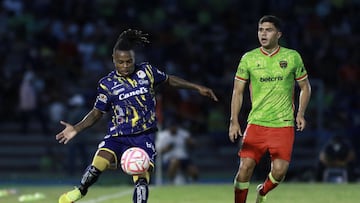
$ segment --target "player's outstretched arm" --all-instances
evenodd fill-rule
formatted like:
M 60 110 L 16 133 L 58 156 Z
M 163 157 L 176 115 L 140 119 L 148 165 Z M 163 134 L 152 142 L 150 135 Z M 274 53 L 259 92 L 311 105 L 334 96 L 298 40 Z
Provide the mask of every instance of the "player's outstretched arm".
M 85 129 L 93 125 L 94 124 L 102 117 L 103 113 L 97 109 L 93 108 L 80 122 L 75 125 L 72 125 L 66 122 L 62 121 L 60 121 L 61 124 L 65 126 L 64 130 L 57 134 L 56 137 L 56 141 L 57 139 L 59 143 L 63 143 L 66 144 L 74 137 L 80 132 L 84 129 Z
M 189 89 L 197 90 L 201 95 L 209 97 L 215 101 L 218 101 L 218 99 L 212 89 L 211 89 L 207 87 L 190 82 L 183 79 L 179 77 L 173 75 L 169 75 L 168 82 L 169 85 L 176 88 Z

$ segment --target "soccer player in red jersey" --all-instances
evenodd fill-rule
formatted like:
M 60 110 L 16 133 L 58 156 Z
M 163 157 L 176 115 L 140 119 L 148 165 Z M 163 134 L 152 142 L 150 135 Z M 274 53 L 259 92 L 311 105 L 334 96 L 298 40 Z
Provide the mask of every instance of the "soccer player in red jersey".
M 94 106 L 82 120 L 74 125 L 61 121 L 61 124 L 65 126 L 64 130 L 56 135 L 56 139 L 61 143 L 66 144 L 83 130 L 93 125 L 106 113 L 110 113 L 111 117 L 105 137 L 100 143 L 91 163 L 82 176 L 79 186 L 72 190 L 60 196 L 59 203 L 72 203 L 77 201 L 87 194 L 88 188 L 95 183 L 103 171 L 110 168 L 118 168 L 121 157 L 125 150 L 131 147 L 139 147 L 145 150 L 148 154 L 150 158 L 150 172 L 154 167 L 156 152 L 154 142 L 157 129 L 157 120 L 155 112 L 156 99 L 155 98 L 155 88 L 161 84 L 165 84 L 175 88 L 181 88 L 194 90 L 198 91 L 200 95 L 206 96 L 216 101 L 218 100 L 213 91 L 209 88 L 187 81 L 176 76 L 167 74 L 146 62 L 139 63 L 135 64 L 135 53 L 134 49 L 136 45 L 141 44 L 148 43 L 147 34 L 142 33 L 142 31 L 129 29 L 121 33 L 114 47 L 112 56 L 115 69 L 99 81 L 97 91 L 97 97 Z M 144 203 L 148 202 L 150 173 L 146 172 L 144 174 L 133 176 L 134 184 L 133 203 Z
M 234 143 L 238 138 L 242 138 L 242 146 L 238 154 L 240 158 L 239 168 L 234 180 L 235 203 L 245 203 L 247 198 L 248 190 L 251 178 L 255 167 L 259 162 L 262 156 L 268 151 L 271 157 L 271 169 L 265 181 L 258 186 L 256 203 L 261 203 L 265 202 L 267 193 L 273 189 L 284 179 L 288 169 L 294 142 L 295 126 L 297 131 L 301 131 L 306 127 L 306 122 L 304 116 L 311 94 L 311 87 L 308 78 L 307 72 L 305 68 L 300 55 L 297 51 L 283 47 L 279 45 L 279 40 L 282 35 L 280 19 L 275 16 L 270 15 L 266 15 L 259 20 L 258 27 L 258 39 L 260 43 L 260 47 L 252 50 L 243 55 L 238 66 L 234 82 L 231 104 L 231 114 L 229 130 L 229 138 Z M 242 133 L 238 118 L 243 101 L 243 95 L 247 82 L 249 84 L 252 106 L 248 118 L 248 124 L 243 135 Z M 298 110 L 294 118 L 294 95 L 295 81 L 300 88 Z

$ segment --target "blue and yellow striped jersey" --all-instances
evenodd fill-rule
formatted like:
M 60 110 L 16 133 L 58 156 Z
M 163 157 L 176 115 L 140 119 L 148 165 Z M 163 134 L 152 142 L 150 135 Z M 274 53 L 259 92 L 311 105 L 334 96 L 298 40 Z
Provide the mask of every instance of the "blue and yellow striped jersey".
M 103 112 L 111 112 L 111 119 L 108 125 L 108 134 L 114 136 L 128 135 L 137 134 L 157 127 L 157 120 L 155 114 L 155 109 L 156 101 L 154 88 L 161 83 L 167 80 L 168 75 L 149 64 L 144 62 L 140 64 L 136 64 L 134 73 L 127 77 L 120 76 L 115 70 L 111 72 L 106 76 L 99 80 L 97 98 L 93 107 Z

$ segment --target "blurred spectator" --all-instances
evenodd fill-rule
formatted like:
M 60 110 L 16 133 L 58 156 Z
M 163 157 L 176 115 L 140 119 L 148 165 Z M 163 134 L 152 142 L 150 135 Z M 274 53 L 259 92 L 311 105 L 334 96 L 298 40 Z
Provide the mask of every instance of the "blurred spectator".
M 195 143 L 189 132 L 181 127 L 179 121 L 170 118 L 167 122 L 168 124 L 166 128 L 158 133 L 156 144 L 158 150 L 161 155 L 162 159 L 163 167 L 166 171 L 167 176 L 172 184 L 182 184 L 181 177 L 187 178 L 191 178 L 192 181 L 196 181 L 198 178 L 198 170 L 196 166 L 191 159 L 189 152 L 189 147 L 194 147 Z
M 230 142 L 228 142 L 228 127 L 224 121 L 227 120 L 225 108 L 223 104 L 219 104 L 221 105 L 216 105 L 215 107 L 210 109 L 208 114 L 207 121 L 207 131 L 213 140 L 216 145 L 228 143 L 230 144 Z
M 49 114 L 49 120 L 51 124 L 51 126 L 55 126 L 58 125 L 58 121 L 62 119 L 64 117 L 66 109 L 66 103 L 65 105 L 61 98 L 60 99 L 58 94 L 55 98 L 52 98 L 52 100 L 49 104 L 48 110 Z
M 65 166 L 67 171 L 68 175 L 75 175 L 74 172 L 79 170 L 80 167 L 80 171 L 85 170 L 89 162 L 88 157 L 89 157 L 87 148 L 88 142 L 88 138 L 85 136 L 77 136 L 72 142 L 68 143 L 67 150 L 67 161 Z M 79 122 L 88 111 L 85 100 L 84 96 L 80 94 L 74 94 L 68 101 L 68 108 L 66 117 L 69 122 L 75 123 Z
M 34 72 L 29 68 L 24 74 L 19 90 L 19 110 L 21 122 L 21 132 L 25 134 L 29 133 L 29 128 L 33 117 L 36 117 L 40 122 L 42 128 L 42 132 L 47 135 L 48 131 L 48 127 L 46 119 L 39 104 L 38 98 L 40 98 L 38 87 L 39 83 L 41 83 L 40 79 L 36 77 Z
M 343 180 L 352 182 L 355 181 L 354 173 L 355 163 L 355 151 L 353 147 L 345 136 L 335 135 L 326 143 L 324 147 L 320 152 L 319 157 L 319 161 L 317 171 L 317 178 L 316 176 L 317 181 L 327 181 L 323 179 L 325 171 L 329 169 L 342 169 L 346 171 L 348 180 Z

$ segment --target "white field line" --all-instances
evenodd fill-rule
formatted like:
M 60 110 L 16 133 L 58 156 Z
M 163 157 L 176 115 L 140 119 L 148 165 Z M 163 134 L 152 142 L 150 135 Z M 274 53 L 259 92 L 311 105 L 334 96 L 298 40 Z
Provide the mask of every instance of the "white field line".
M 108 200 L 117 198 L 125 196 L 133 193 L 133 190 L 125 190 L 127 191 L 123 191 L 118 193 L 106 195 L 101 196 L 97 198 L 84 201 L 79 201 L 79 203 L 98 203 L 103 202 Z

